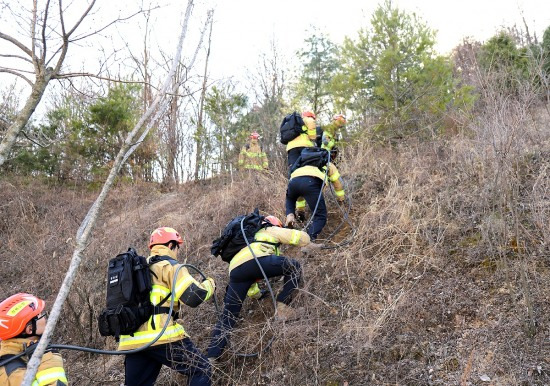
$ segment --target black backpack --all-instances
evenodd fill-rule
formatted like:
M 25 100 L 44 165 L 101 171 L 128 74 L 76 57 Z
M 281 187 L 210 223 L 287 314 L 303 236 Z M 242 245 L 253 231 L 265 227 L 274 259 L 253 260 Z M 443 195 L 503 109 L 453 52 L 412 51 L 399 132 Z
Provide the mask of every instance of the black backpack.
M 118 342 L 119 334 L 132 334 L 154 314 L 163 313 L 168 313 L 169 307 L 154 306 L 150 301 L 150 292 L 152 288 L 151 272 L 145 257 L 138 255 L 134 248 L 129 248 L 127 252 L 118 255 L 108 262 L 106 307 L 98 317 L 98 325 L 101 336 L 114 336 Z M 170 292 L 159 304 L 163 304 L 171 295 Z M 152 264 L 163 259 L 158 257 Z
M 316 135 L 315 146 L 320 148 L 322 145 L 322 139 L 323 131 L 324 131 L 321 126 L 316 126 Z
M 287 115 L 283 120 L 280 127 L 280 140 L 282 144 L 286 144 L 297 137 L 301 134 L 307 132 L 302 128 L 305 124 L 300 114 L 296 112 Z
M 322 172 L 324 167 L 329 163 L 329 152 L 325 149 L 314 147 L 307 147 L 302 150 L 300 155 L 290 169 L 290 173 L 292 173 L 297 169 L 304 166 L 314 166 L 319 168 Z
M 247 215 L 243 215 L 233 218 L 225 227 L 221 236 L 213 241 L 211 248 L 211 254 L 215 256 L 220 256 L 222 260 L 229 263 L 234 256 L 243 248 L 247 246 L 241 228 L 241 220 L 244 228 L 244 232 L 249 243 L 253 243 L 255 235 L 260 229 L 269 225 L 269 223 L 265 224 L 263 222 L 265 217 L 260 215 L 257 207 L 252 214 Z

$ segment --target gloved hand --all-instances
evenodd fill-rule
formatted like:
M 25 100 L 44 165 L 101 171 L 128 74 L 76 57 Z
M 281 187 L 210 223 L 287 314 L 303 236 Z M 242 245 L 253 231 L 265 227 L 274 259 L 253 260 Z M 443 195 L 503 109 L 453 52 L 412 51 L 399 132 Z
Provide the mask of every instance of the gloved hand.
M 215 282 L 213 278 L 208 278 L 202 282 L 202 286 L 207 290 L 209 294 L 208 298 L 214 293 L 216 286 L 215 287 Z
M 295 222 L 295 218 L 294 214 L 291 213 L 287 215 L 285 223 L 285 227 L 288 228 L 294 228 Z

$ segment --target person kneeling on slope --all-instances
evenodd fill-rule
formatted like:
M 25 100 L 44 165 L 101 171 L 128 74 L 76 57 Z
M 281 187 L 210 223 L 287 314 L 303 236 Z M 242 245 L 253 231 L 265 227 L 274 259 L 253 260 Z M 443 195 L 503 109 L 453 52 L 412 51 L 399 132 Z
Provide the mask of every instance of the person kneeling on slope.
M 302 272 L 299 262 L 293 259 L 279 255 L 279 247 L 280 243 L 302 247 L 310 243 L 310 239 L 307 233 L 301 231 L 282 228 L 282 222 L 275 216 L 266 216 L 263 222 L 264 226 L 256 233 L 250 245 L 243 248 L 232 258 L 229 264 L 229 281 L 224 299 L 224 310 L 218 321 L 212 334 L 207 356 L 212 361 L 220 357 L 228 341 L 228 336 L 236 322 L 249 289 L 256 284 L 258 279 L 263 279 L 263 275 L 254 257 L 254 255 L 268 278 L 284 276 L 283 288 L 276 298 L 277 304 L 276 314 L 279 320 L 285 321 L 297 318 L 297 312 L 289 306 L 293 295 L 301 280 Z
M 182 326 L 172 319 L 163 334 L 151 347 L 139 352 L 125 356 L 125 375 L 126 385 L 154 385 L 163 364 L 183 374 L 188 375 L 189 385 L 196 386 L 201 385 L 211 385 L 211 366 L 207 359 L 195 346 Z M 161 227 L 151 233 L 149 245 L 151 251 L 147 261 L 150 265 L 153 288 L 150 295 L 151 304 L 165 309 L 169 307 L 171 300 L 171 292 L 175 272 L 180 265 L 177 261 L 177 255 L 183 240 L 177 231 L 169 227 Z M 196 307 L 211 298 L 215 290 L 214 280 L 209 278 L 200 283 L 191 276 L 186 268 L 181 268 L 176 279 L 174 299 L 175 304 L 182 303 L 192 307 Z M 119 350 L 129 350 L 138 348 L 155 339 L 164 327 L 167 318 L 174 318 L 166 313 L 153 314 L 133 335 L 120 335 Z
M 26 348 L 37 343 L 45 329 L 48 313 L 44 311 L 45 305 L 44 301 L 32 295 L 24 293 L 17 293 L 0 303 L 0 362 L 16 356 L 24 352 Z M 33 385 L 42 385 L 63 386 L 68 384 L 61 355 L 53 351 L 47 351 L 43 356 L 36 375 Z M 27 355 L 12 360 L 0 368 L 0 385 L 19 386 L 23 380 L 27 365 Z

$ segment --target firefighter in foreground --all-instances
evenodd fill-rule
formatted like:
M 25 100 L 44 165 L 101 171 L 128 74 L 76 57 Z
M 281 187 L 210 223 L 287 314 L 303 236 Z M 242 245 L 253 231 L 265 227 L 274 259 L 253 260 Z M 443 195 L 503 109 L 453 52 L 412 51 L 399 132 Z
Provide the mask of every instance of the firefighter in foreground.
M 249 141 L 241 150 L 239 156 L 238 162 L 238 166 L 240 169 L 267 170 L 269 166 L 267 156 L 263 149 L 259 143 L 259 139 L 260 135 L 256 132 L 252 132 L 249 137 Z
M 332 162 L 327 163 L 328 157 L 328 151 L 323 149 L 313 148 L 315 149 L 304 149 L 291 174 L 286 193 L 286 219 L 285 226 L 294 228 L 296 219 L 295 215 L 296 207 L 296 201 L 298 197 L 304 197 L 310 210 L 313 214 L 313 218 L 307 230 L 310 237 L 311 241 L 315 240 L 326 224 L 327 220 L 327 209 L 322 191 L 326 182 L 330 181 L 333 185 L 336 197 L 339 202 L 345 201 L 345 193 L 343 183 L 338 170 Z M 320 248 L 323 245 L 311 242 L 307 247 L 301 249 L 305 252 L 309 252 Z M 319 157 L 325 160 L 314 159 L 315 157 Z M 306 164 L 309 162 L 313 164 Z
M 26 348 L 37 343 L 45 329 L 48 314 L 44 311 L 45 305 L 44 301 L 32 295 L 24 293 L 17 293 L 0 303 L 0 362 L 24 352 Z M 55 352 L 47 351 L 43 356 L 34 380 L 33 385 L 45 386 L 49 385 L 62 386 L 68 384 L 61 355 Z M 19 386 L 23 380 L 27 364 L 27 355 L 8 362 L 5 366 L 0 367 L 0 385 Z
M 195 346 L 182 326 L 172 320 L 160 339 L 149 348 L 143 351 L 127 355 L 125 359 L 125 375 L 126 385 L 153 385 L 160 372 L 161 366 L 165 365 L 183 374 L 188 375 L 189 385 L 210 385 L 211 367 L 207 359 Z M 174 274 L 179 265 L 177 261 L 177 254 L 183 241 L 179 233 L 171 227 L 161 227 L 152 232 L 149 243 L 150 255 L 147 259 L 151 269 L 153 288 L 149 297 L 154 306 L 160 306 L 162 310 L 169 310 L 170 296 Z M 209 278 L 201 283 L 197 282 L 189 273 L 186 268 L 181 268 L 177 276 L 175 287 L 175 304 L 182 303 L 192 307 L 196 307 L 211 298 L 215 288 L 214 280 Z M 160 333 L 167 319 L 175 317 L 166 313 L 155 314 L 132 335 L 121 335 L 118 350 L 128 350 L 138 348 L 153 340 Z
M 243 248 L 232 258 L 229 264 L 229 281 L 224 299 L 224 310 L 213 331 L 207 355 L 211 362 L 219 358 L 228 342 L 228 336 L 236 322 L 247 294 L 254 298 L 254 292 L 259 290 L 256 283 L 264 277 L 254 258 L 254 254 L 268 278 L 282 276 L 284 280 L 283 288 L 277 296 L 277 316 L 279 320 L 284 321 L 296 319 L 298 315 L 295 309 L 289 306 L 293 295 L 301 279 L 302 271 L 298 261 L 279 255 L 279 247 L 280 243 L 302 247 L 310 243 L 310 239 L 306 232 L 282 228 L 282 222 L 275 216 L 266 216 L 263 222 L 264 226 L 255 234 L 254 240 L 250 245 Z M 254 251 L 253 255 L 250 248 Z

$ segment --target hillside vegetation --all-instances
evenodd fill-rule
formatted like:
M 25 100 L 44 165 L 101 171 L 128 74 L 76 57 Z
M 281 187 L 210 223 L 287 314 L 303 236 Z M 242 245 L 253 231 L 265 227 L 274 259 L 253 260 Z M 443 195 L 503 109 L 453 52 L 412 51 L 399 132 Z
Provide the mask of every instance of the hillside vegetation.
M 302 309 L 301 320 L 284 324 L 272 321 L 273 307 L 269 300 L 247 300 L 228 352 L 222 357 L 214 373 L 214 383 L 222 385 L 365 385 L 479 385 L 541 385 L 549 383 L 550 349 L 548 345 L 549 253 L 548 213 L 550 209 L 547 170 L 550 165 L 549 134 L 540 117 L 531 114 L 518 125 L 494 125 L 489 141 L 487 121 L 478 121 L 465 134 L 430 142 L 407 141 L 391 148 L 361 140 L 346 148 L 338 164 L 352 201 L 349 224 L 342 227 L 333 238 L 345 245 L 306 258 L 298 249 L 283 249 L 283 253 L 301 260 L 306 279 L 293 305 Z M 106 261 L 132 245 L 145 255 L 148 235 L 156 226 L 172 226 L 181 231 L 185 241 L 181 258 L 216 279 L 219 307 L 228 281 L 226 263 L 209 255 L 209 246 L 229 219 L 258 207 L 261 211 L 283 217 L 286 176 L 281 169 L 264 174 L 233 174 L 181 185 L 175 190 L 163 193 L 156 184 L 120 182 L 109 197 L 82 264 L 53 342 L 114 349 L 114 340 L 99 337 L 96 320 L 105 300 Z M 1 177 L 0 234 L 1 298 L 18 291 L 37 293 L 52 304 L 69 263 L 75 231 L 97 193 L 80 186 L 57 186 L 27 178 Z M 78 385 L 123 384 L 123 359 L 64 350 L 69 380 Z M 213 302 L 194 309 L 183 307 L 180 316 L 196 344 L 205 351 L 217 314 Z M 330 220 L 321 237 L 326 237 L 342 222 L 343 214 L 329 192 Z M 168 370 L 159 376 L 158 385 L 182 384 L 183 378 Z M 236 353 L 251 353 L 261 350 L 259 358 L 242 358 Z M 262 349 L 274 337 L 270 349 Z

